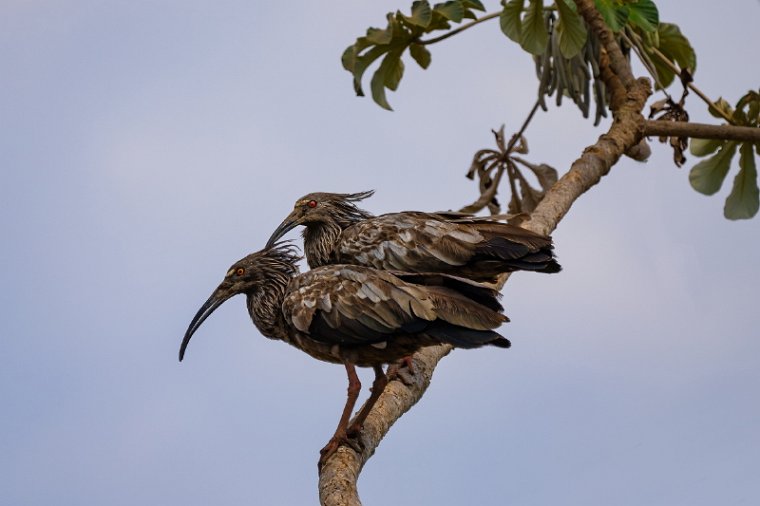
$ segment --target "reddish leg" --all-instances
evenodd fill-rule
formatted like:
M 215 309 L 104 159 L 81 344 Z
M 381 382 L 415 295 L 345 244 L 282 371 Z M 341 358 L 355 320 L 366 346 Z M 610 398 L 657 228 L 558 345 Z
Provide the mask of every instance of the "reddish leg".
M 320 452 L 321 456 L 318 465 L 320 469 L 329 456 L 333 454 L 342 443 L 346 442 L 347 438 L 347 426 L 361 388 L 361 384 L 357 375 L 356 370 L 353 364 L 345 363 L 348 379 L 347 400 L 345 405 L 337 428 L 333 436 L 324 448 Z
M 358 435 L 366 418 L 388 383 L 388 379 L 380 365 L 373 366 L 375 375 L 370 396 L 350 426 L 347 430 L 347 435 L 350 437 L 354 437 Z

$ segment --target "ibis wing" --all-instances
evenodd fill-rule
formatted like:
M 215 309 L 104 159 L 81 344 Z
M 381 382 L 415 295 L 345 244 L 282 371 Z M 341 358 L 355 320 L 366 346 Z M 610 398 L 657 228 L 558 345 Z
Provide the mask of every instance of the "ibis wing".
M 402 271 L 429 272 L 448 271 L 466 264 L 484 238 L 478 231 L 471 227 L 446 220 L 435 214 L 416 212 L 405 212 L 384 215 L 362 221 L 344 230 L 338 249 L 339 260 L 349 263 L 371 266 L 380 269 L 394 269 Z
M 405 212 L 382 215 L 359 222 L 344 230 L 337 248 L 337 255 L 340 262 L 371 266 L 380 269 L 420 272 L 449 272 L 476 279 L 487 279 L 498 273 L 519 270 L 535 270 L 545 272 L 558 272 L 560 268 L 553 256 L 551 238 L 505 223 L 481 218 L 469 217 L 450 219 L 450 215 L 437 213 Z
M 384 341 L 396 334 L 417 333 L 437 317 L 432 302 L 421 288 L 403 282 L 391 274 L 355 266 L 336 265 L 317 268 L 303 274 L 288 292 L 283 303 L 283 312 L 287 320 L 300 331 L 314 340 L 331 344 L 349 345 L 370 344 Z

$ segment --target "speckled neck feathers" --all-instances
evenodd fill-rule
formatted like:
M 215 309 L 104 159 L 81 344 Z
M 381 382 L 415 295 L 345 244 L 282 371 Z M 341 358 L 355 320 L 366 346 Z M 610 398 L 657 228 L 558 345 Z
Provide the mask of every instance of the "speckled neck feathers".
M 325 203 L 329 208 L 329 219 L 324 219 L 318 222 L 307 223 L 303 232 L 304 244 L 304 249 L 309 267 L 314 268 L 335 262 L 334 252 L 339 241 L 343 230 L 360 221 L 374 217 L 371 213 L 359 208 L 351 202 L 339 198 Z
M 264 336 L 275 339 L 287 340 L 288 332 L 281 308 L 288 285 L 291 279 L 299 274 L 297 262 L 300 258 L 292 246 L 283 246 L 262 252 L 261 258 L 257 259 L 255 266 L 260 281 L 254 289 L 246 293 L 248 311 L 255 325 Z

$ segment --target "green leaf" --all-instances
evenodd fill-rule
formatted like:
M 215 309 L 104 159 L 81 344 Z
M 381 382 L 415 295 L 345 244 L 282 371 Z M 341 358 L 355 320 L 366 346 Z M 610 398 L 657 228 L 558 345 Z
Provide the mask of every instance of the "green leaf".
M 689 148 L 692 155 L 699 157 L 703 157 L 713 153 L 725 142 L 721 140 L 692 138 L 690 141 L 690 146 Z
M 628 4 L 629 12 L 628 19 L 631 24 L 640 28 L 645 32 L 653 32 L 657 31 L 659 23 L 659 14 L 656 6 L 652 0 L 640 0 L 636 2 Z
M 735 220 L 740 219 L 749 219 L 756 215 L 760 206 L 760 193 L 757 182 L 757 173 L 755 161 L 751 143 L 747 142 L 741 145 L 739 162 L 740 170 L 734 180 L 733 188 L 725 203 L 724 210 L 724 216 L 729 219 Z
M 626 24 L 628 20 L 629 12 L 628 7 L 621 5 L 614 0 L 595 0 L 595 4 L 598 10 L 604 19 L 606 24 L 615 32 L 619 32 Z
M 524 20 L 522 26 L 522 34 L 521 47 L 530 53 L 536 55 L 541 55 L 546 49 L 548 38 L 548 33 L 545 26 L 543 14 L 543 0 L 531 0 Z
M 404 64 L 401 58 L 401 52 L 399 52 L 397 58 L 394 52 L 388 54 L 385 58 L 390 60 L 385 71 L 385 75 L 384 86 L 393 91 L 396 91 L 404 72 Z
M 760 122 L 760 102 L 755 101 L 749 104 L 749 109 L 747 115 L 749 124 L 753 126 L 757 126 Z
M 400 79 L 399 73 L 403 74 L 403 65 L 400 58 L 402 50 L 396 50 L 388 52 L 378 68 L 373 75 L 370 84 L 372 97 L 375 102 L 386 110 L 392 110 L 386 98 L 385 88 L 388 87 L 387 83 L 397 83 L 396 76 Z
M 377 59 L 384 54 L 388 52 L 390 48 L 387 46 L 375 46 L 365 53 L 355 58 L 355 63 L 352 72 L 354 76 L 354 87 L 355 91 L 358 96 L 364 96 L 363 90 L 361 84 L 362 77 L 367 68 Z
M 755 127 L 760 123 L 760 93 L 753 90 L 750 90 L 737 101 L 735 111 L 733 117 L 741 125 Z
M 712 105 L 708 107 L 708 112 L 714 117 L 718 119 L 725 119 L 717 110 L 716 112 L 716 108 L 721 111 L 725 114 L 730 117 L 733 115 L 733 109 L 727 101 L 721 97 L 715 102 L 715 109 Z
M 515 42 L 520 43 L 522 39 L 522 23 L 520 18 L 523 8 L 524 0 L 509 0 L 504 6 L 500 16 L 500 26 L 503 33 L 509 38 Z
M 559 12 L 559 19 L 556 28 L 559 38 L 559 47 L 562 54 L 565 58 L 570 59 L 579 53 L 584 46 L 587 38 L 586 28 L 584 22 L 574 9 L 567 4 L 565 0 L 556 0 L 556 4 Z
M 356 63 L 356 49 L 354 45 L 352 45 L 347 47 L 341 57 L 341 62 L 344 69 L 348 71 L 353 73 L 354 68 Z
M 441 4 L 436 4 L 434 7 L 434 11 L 438 12 L 447 19 L 457 23 L 461 22 L 465 14 L 465 10 L 462 4 L 459 0 L 451 0 Z
M 717 192 L 720 188 L 724 180 L 729 169 L 731 160 L 735 153 L 737 146 L 736 142 L 730 141 L 725 143 L 715 155 L 696 164 L 691 170 L 689 176 L 690 183 L 695 190 L 706 195 L 711 195 Z
M 432 10 L 428 1 L 426 0 L 413 1 L 410 16 L 401 15 L 405 21 L 413 25 L 425 28 L 429 25 L 432 19 Z
M 390 43 L 393 38 L 393 27 L 394 21 L 393 16 L 390 12 L 387 16 L 388 24 L 385 29 L 381 29 L 372 27 L 368 28 L 366 38 L 370 42 L 377 45 L 385 45 Z
M 366 37 L 359 37 L 356 42 L 345 50 L 341 58 L 342 66 L 349 72 L 353 73 L 355 68 L 357 55 L 363 50 L 372 45 L 372 43 L 368 41 Z
M 693 76 L 696 69 L 696 55 L 687 38 L 682 35 L 678 26 L 670 23 L 660 23 L 658 29 L 657 38 L 659 42 L 658 50 L 662 53 L 670 60 L 676 62 L 680 68 L 688 68 Z M 647 49 L 655 66 L 660 81 L 665 88 L 673 82 L 675 75 L 660 59 L 649 47 Z
M 480 0 L 462 0 L 461 2 L 465 8 L 469 8 L 485 12 L 486 9 Z
M 424 46 L 420 44 L 410 44 L 410 54 L 415 61 L 424 69 L 428 68 L 431 62 L 431 55 L 428 49 Z
M 697 66 L 696 54 L 689 41 L 681 32 L 677 25 L 670 23 L 660 23 L 658 28 L 659 48 L 661 52 L 675 60 L 681 68 L 687 68 L 691 71 L 692 75 L 695 73 Z

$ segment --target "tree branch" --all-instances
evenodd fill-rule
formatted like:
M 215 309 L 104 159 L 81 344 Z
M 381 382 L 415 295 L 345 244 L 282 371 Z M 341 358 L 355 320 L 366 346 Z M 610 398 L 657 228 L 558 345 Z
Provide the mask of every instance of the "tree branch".
M 760 142 L 760 128 L 729 125 L 713 125 L 696 123 L 655 120 L 650 120 L 645 122 L 644 129 L 644 135 L 648 136 L 677 137 L 683 137 L 707 139 L 715 139 L 756 142 Z
M 645 121 L 642 112 L 651 90 L 650 82 L 644 78 L 635 80 L 628 64 L 609 30 L 594 6 L 593 0 L 575 0 L 579 11 L 600 38 L 609 56 L 612 73 L 624 85 L 613 92 L 624 96 L 613 97 L 619 106 L 615 112 L 615 119 L 607 133 L 600 136 L 596 143 L 586 148 L 580 158 L 574 162 L 569 170 L 547 193 L 523 227 L 541 234 L 551 233 L 576 200 L 584 193 L 599 182 L 626 151 L 637 145 L 643 137 Z M 343 445 L 327 460 L 320 474 L 319 484 L 320 502 L 325 506 L 361 506 L 356 483 L 361 470 L 391 426 L 421 398 L 428 386 L 437 363 L 452 350 L 450 346 L 436 346 L 423 349 L 414 356 L 415 375 L 413 384 L 408 386 L 399 381 L 391 381 L 365 422 L 362 432 L 364 448 L 360 453 Z M 500 280 L 502 285 L 509 276 L 505 276 Z
M 420 399 L 429 386 L 436 364 L 453 349 L 450 345 L 441 345 L 426 348 L 414 355 L 415 374 L 411 378 L 413 382 L 410 386 L 398 380 L 394 380 L 389 383 L 364 423 L 361 435 L 364 448 L 360 453 L 349 447 L 341 446 L 327 461 L 323 467 L 319 477 L 319 488 L 320 504 L 327 506 L 361 506 L 356 485 L 360 472 L 392 425 Z

